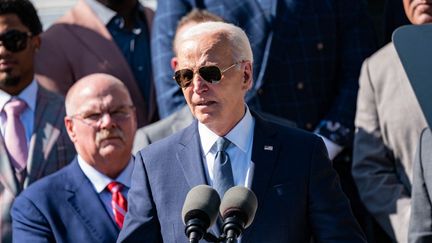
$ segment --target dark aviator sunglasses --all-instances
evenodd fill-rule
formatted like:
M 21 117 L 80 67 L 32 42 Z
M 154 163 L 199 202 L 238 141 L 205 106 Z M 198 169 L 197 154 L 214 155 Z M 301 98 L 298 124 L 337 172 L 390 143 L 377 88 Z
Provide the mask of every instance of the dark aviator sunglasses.
M 18 52 L 24 50 L 27 46 L 27 39 L 33 35 L 29 32 L 23 32 L 16 30 L 10 30 L 6 32 L 1 34 L 0 35 L 0 40 L 1 44 L 0 45 L 3 45 L 8 51 L 13 52 Z
M 217 83 L 221 80 L 223 73 L 227 71 L 237 65 L 244 62 L 245 61 L 239 61 L 241 62 L 236 62 L 231 65 L 225 69 L 221 70 L 217 66 L 213 65 L 207 66 L 203 66 L 198 69 L 198 74 L 206 81 L 213 84 Z M 192 82 L 193 77 L 195 73 L 192 69 L 182 69 L 176 71 L 173 78 L 181 88 L 185 88 L 189 86 Z

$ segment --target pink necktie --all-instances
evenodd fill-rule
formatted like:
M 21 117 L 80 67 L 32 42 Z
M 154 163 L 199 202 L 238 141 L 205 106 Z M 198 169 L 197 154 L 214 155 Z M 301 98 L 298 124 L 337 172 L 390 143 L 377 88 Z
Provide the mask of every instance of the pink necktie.
M 26 107 L 26 103 L 20 99 L 12 98 L 9 102 L 5 104 L 4 109 L 7 118 L 6 122 L 5 133 L 5 144 L 12 164 L 17 171 L 20 172 L 24 170 L 27 162 L 28 152 L 27 144 L 24 127 L 19 117 Z
M 127 211 L 127 202 L 126 198 L 122 195 L 121 191 L 123 187 L 124 186 L 120 183 L 114 181 L 107 185 L 108 190 L 112 193 L 112 199 L 111 203 L 114 215 L 115 220 L 120 229 L 122 228 L 124 220 L 125 215 Z

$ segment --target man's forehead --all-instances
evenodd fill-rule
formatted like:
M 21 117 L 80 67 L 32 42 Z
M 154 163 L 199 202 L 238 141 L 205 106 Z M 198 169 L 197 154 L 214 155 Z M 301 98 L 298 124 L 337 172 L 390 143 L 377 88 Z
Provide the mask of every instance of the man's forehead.
M 19 17 L 15 14 L 2 14 L 4 15 L 0 15 L 0 27 L 10 29 L 29 30 L 28 29 L 21 21 Z
M 214 39 L 212 40 L 203 41 L 197 40 L 192 40 L 184 41 L 180 46 L 177 58 L 180 66 L 187 65 L 185 66 L 196 65 L 201 65 L 207 62 L 216 64 L 228 60 L 232 57 L 230 49 L 228 45 L 224 45 L 220 40 Z

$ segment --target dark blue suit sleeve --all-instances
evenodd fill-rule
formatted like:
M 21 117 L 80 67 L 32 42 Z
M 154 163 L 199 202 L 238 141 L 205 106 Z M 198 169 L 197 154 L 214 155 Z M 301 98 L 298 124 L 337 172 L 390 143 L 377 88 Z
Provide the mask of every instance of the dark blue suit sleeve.
M 157 98 L 158 107 L 161 118 L 164 118 L 182 107 L 185 103 L 181 89 L 177 86 L 176 82 L 172 79 L 173 71 L 170 65 L 170 60 L 174 55 L 172 47 L 172 43 L 178 20 L 189 12 L 193 8 L 184 1 L 179 1 L 159 1 L 158 4 L 155 16 L 153 28 L 153 34 L 151 44 L 153 69 Z
M 162 242 L 162 238 L 160 232 L 160 227 L 156 211 L 156 208 L 153 202 L 152 195 L 147 176 L 143 160 L 139 152 L 135 158 L 135 165 L 132 177 L 131 188 L 128 193 L 128 212 L 127 212 L 123 227 L 118 238 L 117 242 L 142 242 L 151 243 Z
M 366 242 L 365 237 L 360 227 L 352 213 L 349 202 L 342 190 L 336 171 L 332 168 L 330 160 L 328 158 L 326 149 L 321 139 L 317 137 L 312 156 L 312 160 L 310 165 L 309 200 L 309 215 L 315 238 L 317 242 Z
M 44 216 L 31 200 L 22 195 L 17 198 L 16 199 L 11 210 L 12 219 L 13 237 L 13 242 L 19 243 L 26 242 L 38 243 L 55 242 L 50 226 L 47 220 Z

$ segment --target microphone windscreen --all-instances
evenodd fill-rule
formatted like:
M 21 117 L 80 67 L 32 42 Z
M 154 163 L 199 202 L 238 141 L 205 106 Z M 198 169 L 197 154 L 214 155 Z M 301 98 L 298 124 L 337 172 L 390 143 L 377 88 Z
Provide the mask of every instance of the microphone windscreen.
M 222 200 L 219 211 L 221 215 L 224 220 L 234 214 L 243 218 L 245 224 L 244 228 L 248 228 L 253 221 L 258 206 L 258 202 L 255 194 L 249 189 L 245 187 L 241 186 L 235 186 L 226 191 Z
M 200 219 L 208 223 L 208 227 L 214 224 L 218 215 L 218 211 L 220 203 L 220 198 L 217 192 L 211 187 L 207 185 L 198 185 L 191 189 L 188 193 L 186 197 L 185 201 L 183 205 L 182 214 L 183 223 L 186 225 L 187 221 L 191 219 L 196 218 Z

